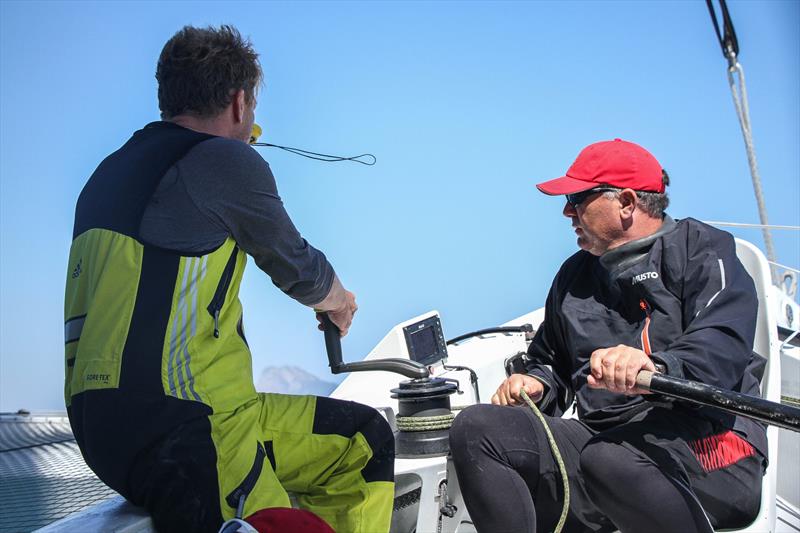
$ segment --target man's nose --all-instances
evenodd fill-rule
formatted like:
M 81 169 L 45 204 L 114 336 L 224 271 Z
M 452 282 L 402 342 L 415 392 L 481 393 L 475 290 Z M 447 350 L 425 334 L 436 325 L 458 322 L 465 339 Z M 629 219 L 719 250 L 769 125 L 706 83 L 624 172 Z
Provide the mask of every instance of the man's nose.
M 575 208 L 572 204 L 565 200 L 565 204 L 562 213 L 565 217 L 570 218 L 577 216 L 577 213 Z

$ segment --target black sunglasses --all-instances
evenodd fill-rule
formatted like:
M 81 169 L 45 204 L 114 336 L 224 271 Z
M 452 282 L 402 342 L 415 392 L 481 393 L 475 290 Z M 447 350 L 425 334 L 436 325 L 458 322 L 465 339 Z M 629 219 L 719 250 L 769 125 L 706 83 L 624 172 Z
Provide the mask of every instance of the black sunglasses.
M 602 186 L 584 191 L 565 195 L 566 196 L 566 200 L 574 209 L 576 207 L 588 199 L 592 195 L 603 192 L 618 191 L 621 189 L 610 187 L 604 187 Z

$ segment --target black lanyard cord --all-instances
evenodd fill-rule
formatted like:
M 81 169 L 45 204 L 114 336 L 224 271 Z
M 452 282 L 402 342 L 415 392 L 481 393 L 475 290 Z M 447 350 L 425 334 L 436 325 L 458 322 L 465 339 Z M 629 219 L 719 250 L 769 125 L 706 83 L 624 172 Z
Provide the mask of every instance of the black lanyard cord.
M 372 154 L 363 154 L 355 156 L 346 157 L 319 153 L 292 147 L 282 146 L 269 143 L 255 142 L 250 145 L 253 146 L 275 147 L 297 155 L 320 161 L 329 162 L 350 161 L 364 165 L 371 166 L 376 163 L 376 157 Z M 361 159 L 366 157 L 366 161 Z

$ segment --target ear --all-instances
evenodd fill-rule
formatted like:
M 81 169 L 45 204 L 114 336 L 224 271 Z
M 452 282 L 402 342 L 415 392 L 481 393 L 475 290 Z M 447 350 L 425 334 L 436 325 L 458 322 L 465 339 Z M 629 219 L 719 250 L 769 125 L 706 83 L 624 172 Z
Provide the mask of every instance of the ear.
M 234 95 L 232 103 L 234 119 L 236 123 L 240 123 L 244 121 L 244 117 L 246 108 L 246 95 L 244 90 L 240 89 Z
M 635 191 L 631 189 L 623 189 L 618 196 L 618 200 L 620 207 L 620 217 L 624 220 L 632 218 L 638 202 L 638 198 Z

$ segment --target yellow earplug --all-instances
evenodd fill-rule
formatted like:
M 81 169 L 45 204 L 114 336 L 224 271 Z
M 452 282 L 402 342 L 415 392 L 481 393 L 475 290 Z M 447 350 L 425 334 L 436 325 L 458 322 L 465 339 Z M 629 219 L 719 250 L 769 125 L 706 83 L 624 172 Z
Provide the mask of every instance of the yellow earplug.
M 249 144 L 253 144 L 257 142 L 259 138 L 262 134 L 262 129 L 259 125 L 254 123 L 252 129 L 252 131 L 251 136 L 249 140 Z

